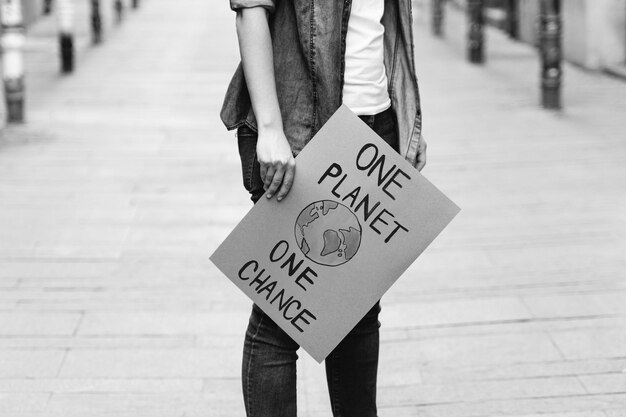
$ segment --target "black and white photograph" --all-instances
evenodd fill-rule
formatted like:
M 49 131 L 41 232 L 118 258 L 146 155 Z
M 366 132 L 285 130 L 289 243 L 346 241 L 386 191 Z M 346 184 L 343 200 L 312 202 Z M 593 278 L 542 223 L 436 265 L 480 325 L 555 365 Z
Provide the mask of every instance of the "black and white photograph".
M 0 0 L 0 305 L 0 417 L 626 417 L 626 0 Z

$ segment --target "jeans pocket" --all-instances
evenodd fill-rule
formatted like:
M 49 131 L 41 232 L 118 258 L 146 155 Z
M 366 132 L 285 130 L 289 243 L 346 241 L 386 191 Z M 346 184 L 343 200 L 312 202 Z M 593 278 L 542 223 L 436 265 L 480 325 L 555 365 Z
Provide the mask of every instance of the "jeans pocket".
M 248 192 L 251 192 L 253 187 L 253 179 L 256 159 L 256 146 L 258 137 L 256 132 L 246 126 L 238 127 L 237 134 L 238 148 L 241 161 L 243 181 L 243 185 Z

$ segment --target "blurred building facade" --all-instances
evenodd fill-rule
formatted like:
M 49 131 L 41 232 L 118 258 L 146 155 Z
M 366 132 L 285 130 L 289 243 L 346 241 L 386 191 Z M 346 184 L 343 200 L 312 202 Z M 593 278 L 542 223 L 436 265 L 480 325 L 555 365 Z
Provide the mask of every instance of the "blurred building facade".
M 561 0 L 561 13 L 563 24 L 563 32 L 562 37 L 564 58 L 573 63 L 592 70 L 602 70 L 626 64 L 626 0 Z M 538 35 L 537 24 L 537 17 L 539 13 L 539 0 L 516 0 L 516 4 L 518 16 L 519 38 L 526 42 L 536 44 Z

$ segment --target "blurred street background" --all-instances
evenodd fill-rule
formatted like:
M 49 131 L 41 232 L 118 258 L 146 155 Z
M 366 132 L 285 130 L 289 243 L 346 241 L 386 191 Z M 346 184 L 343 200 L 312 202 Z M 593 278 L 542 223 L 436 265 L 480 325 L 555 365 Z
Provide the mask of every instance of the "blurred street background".
M 57 10 L 43 16 L 44 0 L 24 2 L 25 43 L 21 49 L 25 66 L 23 123 L 8 122 L 12 106 L 2 98 L 0 141 L 0 417 L 232 417 L 245 415 L 239 377 L 243 338 L 251 305 L 247 298 L 209 262 L 208 257 L 252 206 L 241 182 L 241 169 L 234 133 L 226 131 L 218 116 L 226 86 L 239 60 L 233 13 L 224 0 L 142 0 L 135 4 L 101 0 L 102 40 L 93 46 L 91 2 L 73 1 L 72 24 L 61 34 Z M 480 28 L 468 23 L 477 1 L 414 2 L 416 59 L 424 112 L 424 134 L 428 141 L 428 164 L 422 173 L 461 207 L 463 211 L 383 298 L 379 400 L 379 416 L 477 417 L 481 416 L 626 417 L 626 79 L 622 76 L 626 59 L 625 0 L 563 0 L 560 7 L 562 62 L 548 52 L 542 64 L 538 18 L 556 11 L 539 8 L 540 0 L 514 1 L 514 15 L 500 2 L 483 2 Z M 331 417 L 323 368 L 301 351 L 298 371 L 299 416 Z M 72 41 L 73 69 L 64 73 L 59 51 L 59 34 Z M 547 25 L 545 39 L 553 43 L 555 26 Z

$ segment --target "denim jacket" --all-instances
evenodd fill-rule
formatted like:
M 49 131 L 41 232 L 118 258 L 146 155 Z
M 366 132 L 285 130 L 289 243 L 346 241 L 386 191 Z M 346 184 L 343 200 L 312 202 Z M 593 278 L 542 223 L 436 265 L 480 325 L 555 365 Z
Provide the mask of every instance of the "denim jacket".
M 269 11 L 277 94 L 282 117 L 284 131 L 295 156 L 341 105 L 344 76 L 346 36 L 352 0 L 230 0 L 230 5 L 233 10 L 250 7 L 264 7 Z M 421 113 L 418 88 L 413 55 L 412 12 L 411 0 L 385 0 L 385 8 L 382 22 L 385 28 L 384 39 L 384 61 L 388 82 L 388 90 L 397 121 L 400 153 L 411 163 L 415 164 L 421 129 Z M 239 64 L 227 90 L 221 113 L 222 121 L 229 130 L 245 125 L 256 131 L 257 127 L 241 64 Z

